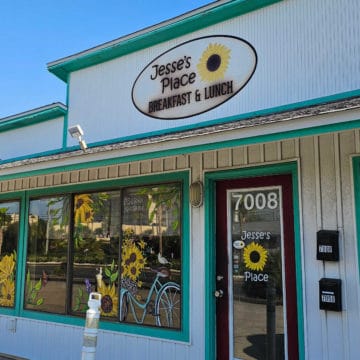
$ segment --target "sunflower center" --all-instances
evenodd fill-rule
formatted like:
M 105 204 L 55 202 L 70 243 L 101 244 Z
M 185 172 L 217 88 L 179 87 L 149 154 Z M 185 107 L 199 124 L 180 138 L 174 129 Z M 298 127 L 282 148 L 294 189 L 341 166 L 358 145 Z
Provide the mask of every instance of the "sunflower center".
M 206 65 L 207 69 L 211 72 L 217 71 L 221 64 L 221 59 L 220 55 L 216 54 L 212 54 L 208 59 Z
M 260 258 L 260 256 L 259 252 L 255 251 L 252 251 L 250 254 L 250 259 L 252 263 L 256 263 L 259 262 Z
M 101 300 L 101 307 L 104 313 L 110 313 L 112 311 L 113 307 L 113 302 L 111 296 L 107 295 L 105 295 Z
M 129 258 L 131 262 L 136 262 L 136 259 L 137 257 L 135 253 L 131 253 L 130 257 Z
M 77 209 L 81 207 L 84 203 L 83 199 L 78 199 L 76 203 L 76 207 Z

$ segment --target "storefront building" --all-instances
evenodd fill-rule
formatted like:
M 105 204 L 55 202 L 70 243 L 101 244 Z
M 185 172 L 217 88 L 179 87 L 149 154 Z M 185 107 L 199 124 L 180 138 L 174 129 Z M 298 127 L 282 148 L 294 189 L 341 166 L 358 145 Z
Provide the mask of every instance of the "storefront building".
M 96 352 L 96 359 L 227 359 L 357 359 L 360 322 L 359 244 L 360 208 L 360 54 L 358 17 L 360 6 L 357 0 L 336 1 L 318 0 L 237 0 L 216 2 L 150 28 L 48 64 L 49 71 L 67 83 L 67 104 L 55 103 L 0 120 L 0 352 L 32 359 L 80 359 L 87 302 L 90 292 L 101 293 L 101 313 Z

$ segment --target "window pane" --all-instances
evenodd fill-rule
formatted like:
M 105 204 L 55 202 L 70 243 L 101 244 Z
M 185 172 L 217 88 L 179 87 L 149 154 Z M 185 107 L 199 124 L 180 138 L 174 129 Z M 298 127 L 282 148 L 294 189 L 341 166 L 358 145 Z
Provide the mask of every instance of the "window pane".
M 123 235 L 122 248 L 120 305 L 120 320 L 133 323 L 176 328 L 181 328 L 181 235 L 180 231 L 181 197 L 181 188 L 179 184 L 170 184 L 150 187 L 142 187 L 125 190 L 123 200 L 123 218 L 122 231 Z M 102 315 L 106 315 L 106 308 L 102 307 Z
M 56 313 L 65 313 L 66 309 L 66 283 L 67 261 L 67 254 L 69 231 L 69 198 L 59 196 L 33 200 L 30 201 L 29 216 L 28 224 L 29 228 L 27 258 L 26 281 L 24 307 L 27 309 L 46 311 Z
M 230 330 L 232 337 L 232 348 L 234 359 L 242 359 L 251 353 L 256 354 L 256 358 L 266 359 L 268 354 L 277 354 L 276 359 L 284 359 L 284 334 L 285 322 L 283 301 L 282 260 L 282 240 L 281 193 L 278 187 L 269 188 L 243 189 L 235 190 L 229 193 L 228 212 L 231 216 L 229 220 L 231 244 L 229 248 L 232 260 L 231 294 L 232 308 L 232 316 Z
M 16 259 L 19 225 L 19 202 L 1 202 L 0 205 L 0 306 L 7 307 L 14 307 L 15 289 L 16 263 Z
M 107 302 L 107 316 L 113 317 L 117 318 L 118 306 L 117 295 L 119 247 L 120 231 L 120 192 L 106 192 L 87 194 L 79 194 L 74 196 L 74 258 L 72 292 L 72 312 L 85 313 L 87 309 L 87 303 L 90 292 L 97 290 L 103 293 L 103 303 Z M 108 292 L 104 293 L 106 285 L 102 286 L 101 276 L 96 274 L 102 274 L 108 278 Z

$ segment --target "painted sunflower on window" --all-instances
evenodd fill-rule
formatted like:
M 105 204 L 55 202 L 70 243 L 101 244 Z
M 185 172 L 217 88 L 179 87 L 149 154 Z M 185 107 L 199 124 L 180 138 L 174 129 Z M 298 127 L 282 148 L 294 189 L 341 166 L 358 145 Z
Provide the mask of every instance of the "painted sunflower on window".
M 8 278 L 13 276 L 14 269 L 15 265 L 15 261 L 14 254 L 10 254 L 12 255 L 6 255 L 1 259 L 0 264 L 0 283 Z
M 98 291 L 101 295 L 101 305 L 100 312 L 101 316 L 112 317 L 116 317 L 118 313 L 118 299 L 117 292 L 116 288 L 114 284 L 110 285 L 106 285 L 104 281 L 101 281 L 101 287 L 98 288 Z
M 243 258 L 244 260 L 245 266 L 250 269 L 256 271 L 262 271 L 266 265 L 268 254 L 267 250 L 261 245 L 254 242 L 252 242 L 244 248 Z
M 13 307 L 14 306 L 14 302 L 15 286 L 14 281 L 9 279 L 6 279 L 2 284 L 1 288 L 0 305 L 1 306 L 9 307 Z
M 93 201 L 90 194 L 81 194 L 75 196 L 74 201 L 74 203 L 75 223 L 88 223 L 92 221 L 94 213 L 93 208 Z
M 9 255 L 5 255 L 0 261 L 0 306 L 10 307 L 14 306 L 14 295 L 15 291 L 14 276 L 15 269 L 16 257 L 15 253 Z
M 122 278 L 127 278 L 134 282 L 139 288 L 143 284 L 138 279 L 140 275 L 146 264 L 146 260 L 144 256 L 142 251 L 145 247 L 145 242 L 141 241 L 137 243 L 130 239 L 125 239 L 122 248 L 122 255 L 121 272 Z

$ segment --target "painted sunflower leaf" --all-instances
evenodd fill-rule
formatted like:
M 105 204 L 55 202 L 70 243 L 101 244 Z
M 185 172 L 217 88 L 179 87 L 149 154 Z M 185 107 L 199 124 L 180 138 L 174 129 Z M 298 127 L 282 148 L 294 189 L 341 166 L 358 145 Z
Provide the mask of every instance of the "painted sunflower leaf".
M 43 304 L 44 300 L 44 298 L 39 298 L 36 303 L 37 306 L 39 306 Z
M 33 286 L 31 282 L 30 282 L 27 287 L 27 293 L 30 294 L 33 292 Z
M 35 285 L 35 287 L 34 287 L 36 291 L 39 291 L 41 289 L 42 285 L 41 278 Z
M 111 275 L 111 271 L 107 268 L 105 268 L 105 275 L 108 277 L 112 276 Z
M 73 307 L 73 311 L 78 311 L 79 309 L 79 305 L 77 304 Z
M 117 281 L 116 280 L 118 277 L 118 272 L 114 272 L 116 273 L 111 274 L 110 278 L 111 282 Z
M 112 261 L 110 269 L 112 273 L 114 271 L 115 263 L 114 258 L 113 261 Z

